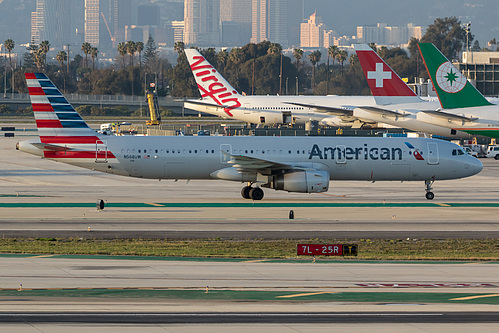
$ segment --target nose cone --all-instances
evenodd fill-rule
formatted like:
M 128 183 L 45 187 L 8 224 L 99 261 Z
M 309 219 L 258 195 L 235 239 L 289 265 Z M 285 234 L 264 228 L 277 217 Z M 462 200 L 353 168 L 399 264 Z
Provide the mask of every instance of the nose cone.
M 472 156 L 467 156 L 466 155 L 467 159 L 465 162 L 465 171 L 467 172 L 466 176 L 471 176 L 477 174 L 482 171 L 483 167 L 483 165 L 481 161 L 480 161 L 476 158 Z

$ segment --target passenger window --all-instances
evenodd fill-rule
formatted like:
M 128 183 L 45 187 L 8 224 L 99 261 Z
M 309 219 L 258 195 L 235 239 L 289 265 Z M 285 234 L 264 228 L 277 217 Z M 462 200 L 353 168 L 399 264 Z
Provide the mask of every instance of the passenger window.
M 211 150 L 212 155 L 214 152 L 214 150 Z
M 141 150 L 139 148 L 138 153 L 141 153 Z
M 156 148 L 155 153 L 158 153 L 158 149 L 157 150 Z

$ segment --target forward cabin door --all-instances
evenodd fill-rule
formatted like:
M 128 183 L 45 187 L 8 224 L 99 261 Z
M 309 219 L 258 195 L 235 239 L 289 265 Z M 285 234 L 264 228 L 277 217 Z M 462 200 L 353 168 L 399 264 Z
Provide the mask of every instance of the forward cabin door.
M 428 164 L 433 165 L 439 164 L 439 160 L 438 145 L 435 143 L 429 143 L 427 144 L 428 148 Z

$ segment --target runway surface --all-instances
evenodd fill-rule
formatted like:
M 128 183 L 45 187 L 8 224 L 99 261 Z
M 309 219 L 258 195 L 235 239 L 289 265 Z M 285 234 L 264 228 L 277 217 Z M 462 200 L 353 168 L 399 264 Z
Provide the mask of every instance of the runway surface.
M 212 238 L 216 237 L 240 239 L 255 238 L 271 239 L 282 238 L 399 238 L 404 237 L 423 238 L 499 238 L 498 220 L 499 210 L 499 162 L 492 159 L 481 159 L 485 166 L 480 174 L 466 179 L 435 182 L 436 199 L 432 201 L 425 200 L 423 183 L 399 182 L 331 182 L 330 191 L 323 194 L 298 194 L 266 189 L 264 201 L 252 203 L 239 197 L 242 184 L 223 181 L 163 181 L 139 179 L 104 174 L 38 158 L 15 150 L 15 142 L 33 137 L 0 138 L 0 152 L 3 158 L 0 162 L 0 233 L 6 237 L 89 237 L 88 227 L 93 238 L 128 238 L 132 237 L 153 238 Z M 105 211 L 97 211 L 95 204 L 98 199 L 106 200 Z M 290 210 L 294 212 L 294 220 L 288 219 Z
M 34 255 L 2 256 L 0 262 L 0 330 L 25 332 L 54 331 L 91 332 L 106 330 L 110 333 L 142 330 L 176 332 L 252 332 L 256 330 L 278 332 L 330 332 L 332 328 L 342 331 L 386 332 L 387 328 L 401 332 L 466 332 L 472 330 L 492 331 L 496 329 L 499 293 L 498 263 L 489 262 L 413 262 L 409 263 L 322 261 L 313 263 L 279 261 L 152 259 L 148 258 L 110 258 Z M 4 236 L 114 238 L 206 238 L 257 239 L 296 238 L 499 238 L 499 161 L 484 159 L 484 172 L 467 179 L 435 182 L 435 201 L 424 200 L 424 183 L 375 182 L 331 182 L 330 191 L 324 194 L 300 194 L 265 190 L 265 199 L 257 204 L 240 198 L 241 184 L 221 181 L 156 181 L 107 175 L 38 158 L 15 150 L 15 142 L 25 138 L 0 138 L 0 234 Z M 106 200 L 106 209 L 98 212 L 95 206 L 97 199 Z M 288 219 L 290 210 L 294 211 L 295 219 Z

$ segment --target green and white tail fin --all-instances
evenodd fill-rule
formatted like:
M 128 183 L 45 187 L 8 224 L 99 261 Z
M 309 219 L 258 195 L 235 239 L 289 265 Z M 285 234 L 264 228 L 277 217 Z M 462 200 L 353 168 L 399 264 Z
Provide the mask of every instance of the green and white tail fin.
M 459 71 L 432 43 L 419 43 L 418 46 L 429 75 L 432 81 L 441 104 L 442 108 L 447 109 L 473 107 L 491 105 L 484 97 Z

